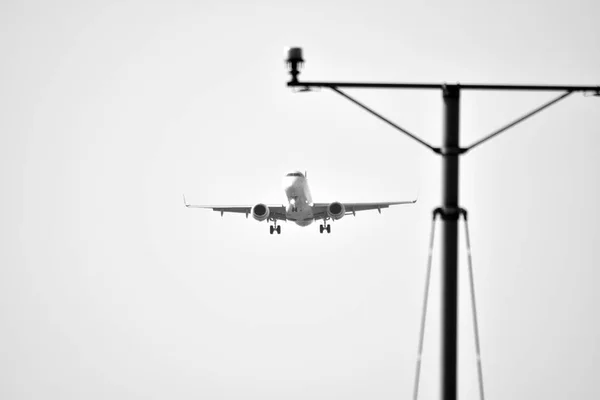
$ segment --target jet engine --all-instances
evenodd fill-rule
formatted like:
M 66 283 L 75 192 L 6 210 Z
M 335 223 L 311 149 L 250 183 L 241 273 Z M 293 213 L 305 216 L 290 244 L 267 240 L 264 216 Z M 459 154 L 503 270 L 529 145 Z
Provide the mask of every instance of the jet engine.
M 260 203 L 252 207 L 252 209 L 251 213 L 253 218 L 258 221 L 263 221 L 268 219 L 270 214 L 269 208 L 264 204 Z
M 338 202 L 332 202 L 334 203 L 330 203 L 327 207 L 327 212 L 328 216 L 334 220 L 338 220 L 342 218 L 345 214 L 345 209 L 344 205 Z

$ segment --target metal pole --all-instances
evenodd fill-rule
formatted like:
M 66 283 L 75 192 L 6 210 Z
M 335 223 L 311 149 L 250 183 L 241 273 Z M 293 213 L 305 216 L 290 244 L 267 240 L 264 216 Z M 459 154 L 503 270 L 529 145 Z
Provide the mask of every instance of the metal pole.
M 459 142 L 459 113 L 460 87 L 456 85 L 449 85 L 444 88 L 443 94 L 444 106 L 444 131 L 441 150 L 442 156 L 442 269 L 441 324 L 442 329 L 441 364 L 441 395 L 442 400 L 456 400 L 457 390 L 457 348 L 458 326 L 457 322 L 458 278 L 458 229 L 459 207 L 459 159 L 460 155 Z
M 458 291 L 458 220 L 461 212 L 459 204 L 459 157 L 470 149 L 494 137 L 567 96 L 570 92 L 592 92 L 594 96 L 600 96 L 600 86 L 532 85 L 482 84 L 405 83 L 313 82 L 298 81 L 299 68 L 304 61 L 301 48 L 289 48 L 287 62 L 292 77 L 287 86 L 308 89 L 315 87 L 328 87 L 435 152 L 442 156 L 442 205 L 440 213 L 442 221 L 442 274 L 441 321 L 442 325 L 441 370 L 441 400 L 457 400 L 457 383 Z M 439 89 L 443 90 L 444 110 L 444 131 L 441 148 L 435 148 L 361 103 L 342 92 L 339 88 L 400 89 Z M 498 90 L 521 91 L 561 91 L 568 92 L 508 125 L 494 132 L 465 149 L 460 149 L 459 130 L 460 90 Z

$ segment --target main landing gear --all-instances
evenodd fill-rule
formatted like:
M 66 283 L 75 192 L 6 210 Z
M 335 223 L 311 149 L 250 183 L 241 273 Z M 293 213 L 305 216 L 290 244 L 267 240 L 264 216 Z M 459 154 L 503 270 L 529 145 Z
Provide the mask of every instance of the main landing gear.
M 324 231 L 327 231 L 327 233 L 331 233 L 331 225 L 326 223 L 324 219 L 324 224 L 320 225 L 320 231 L 321 235 Z
M 279 234 L 281 233 L 281 226 L 278 226 L 276 220 L 273 220 L 273 225 L 270 226 L 270 232 L 271 236 L 274 232 L 278 232 L 276 233 Z

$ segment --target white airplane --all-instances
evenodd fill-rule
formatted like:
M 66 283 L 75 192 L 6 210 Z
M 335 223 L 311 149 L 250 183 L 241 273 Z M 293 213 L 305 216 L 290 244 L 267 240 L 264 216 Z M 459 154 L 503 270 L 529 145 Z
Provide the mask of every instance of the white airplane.
M 183 199 L 185 206 L 189 208 L 200 208 L 211 209 L 221 213 L 221 217 L 226 212 L 246 214 L 246 218 L 251 214 L 254 219 L 258 221 L 274 222 L 270 227 L 270 234 L 281 233 L 281 227 L 276 223 L 280 221 L 292 221 L 302 227 L 310 225 L 313 221 L 320 220 L 324 222 L 320 226 L 320 233 L 331 232 L 331 226 L 327 224 L 328 220 L 338 220 L 345 216 L 351 214 L 355 216 L 357 211 L 378 210 L 380 214 L 382 209 L 394 205 L 417 203 L 417 200 L 392 202 L 354 203 L 343 203 L 339 202 L 325 203 L 313 203 L 306 176 L 298 171 L 287 173 L 284 178 L 283 185 L 288 201 L 287 207 L 282 205 L 268 205 L 261 203 L 251 206 L 228 206 L 194 205 L 188 204 L 184 195 Z

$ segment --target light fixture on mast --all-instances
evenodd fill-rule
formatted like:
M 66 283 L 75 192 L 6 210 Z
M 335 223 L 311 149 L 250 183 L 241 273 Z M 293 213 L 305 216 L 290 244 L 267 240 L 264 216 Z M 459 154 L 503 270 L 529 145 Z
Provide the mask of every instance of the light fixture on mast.
M 286 48 L 287 55 L 286 62 L 287 66 L 292 77 L 291 82 L 298 82 L 297 76 L 298 76 L 303 65 L 304 61 L 302 57 L 302 48 L 296 47 L 290 47 Z

